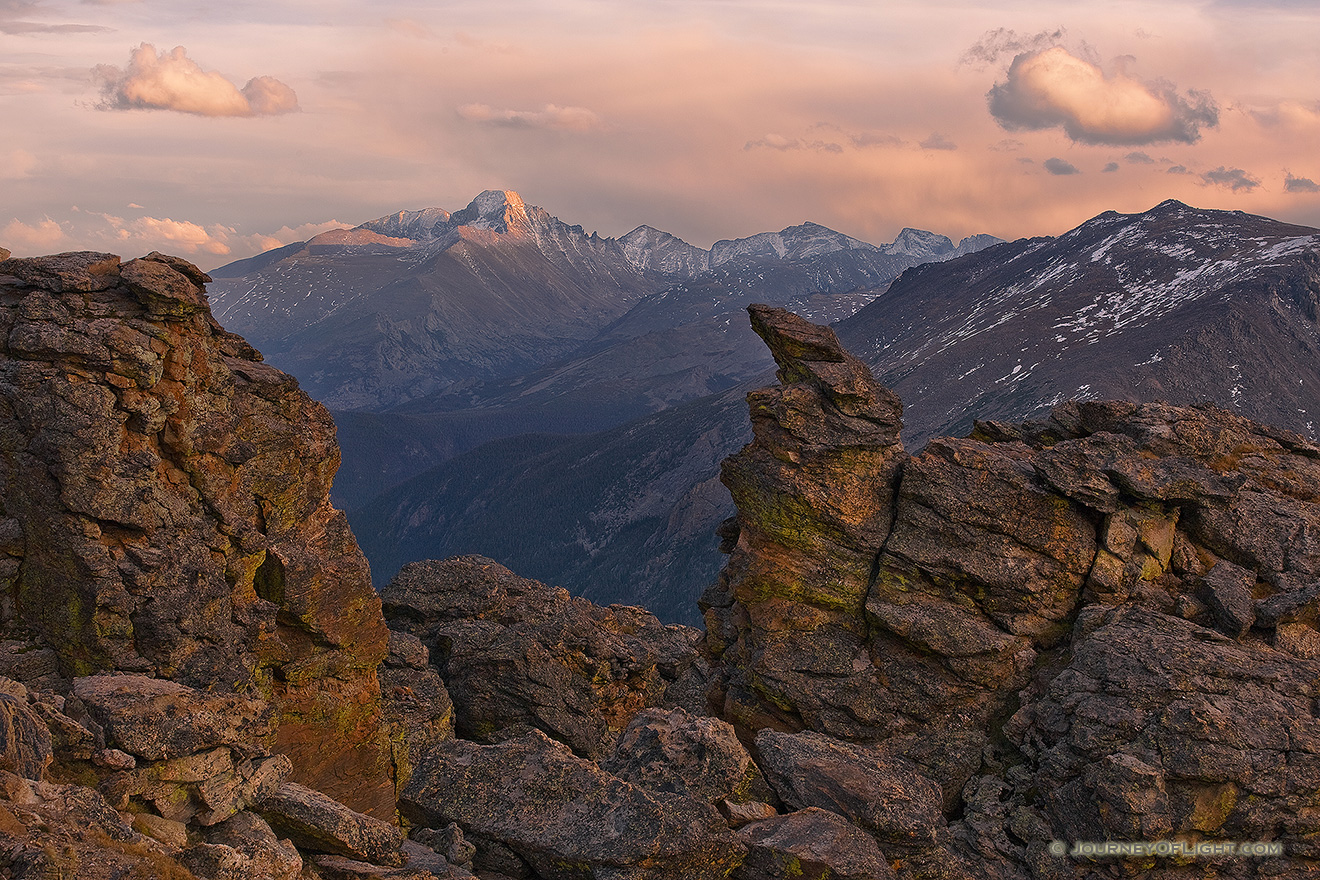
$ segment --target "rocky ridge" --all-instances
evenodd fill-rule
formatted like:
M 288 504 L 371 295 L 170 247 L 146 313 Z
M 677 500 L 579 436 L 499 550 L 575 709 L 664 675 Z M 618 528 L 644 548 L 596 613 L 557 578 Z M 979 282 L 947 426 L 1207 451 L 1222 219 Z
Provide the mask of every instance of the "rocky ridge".
M 638 608 L 596 606 L 475 556 L 409 565 L 376 601 L 325 493 L 335 453 L 319 407 L 210 318 L 199 272 L 174 258 L 78 254 L 0 263 L 0 305 L 6 306 L 3 425 L 5 594 L 0 676 L 0 866 L 12 877 L 328 878 L 583 880 L 842 878 L 1306 877 L 1320 862 L 1319 682 L 1320 446 L 1216 409 L 1091 402 L 1064 405 L 1036 424 L 981 423 L 971 438 L 938 440 L 914 457 L 900 445 L 901 405 L 827 329 L 768 306 L 750 310 L 779 367 L 779 385 L 749 394 L 754 438 L 723 470 L 740 515 L 722 528 L 729 565 L 704 599 L 707 632 L 662 623 Z M 1162 839 L 1193 843 L 1264 842 L 1254 857 L 1058 857 L 1055 842 Z M 305 709 L 319 698 L 348 713 Z
M 914 457 L 890 440 L 899 431 L 897 402 L 826 330 L 780 310 L 752 307 L 753 324 L 775 354 L 782 385 L 750 394 L 755 440 L 723 467 L 740 512 L 725 530 L 730 562 L 703 600 L 714 667 L 713 704 L 757 746 L 762 767 L 787 803 L 838 811 L 871 832 L 915 876 L 1090 876 L 1100 865 L 1051 857 L 1049 841 L 1179 839 L 1278 841 L 1288 857 L 1192 867 L 1154 858 L 1128 865 L 1173 876 L 1306 876 L 1320 857 L 1316 723 L 1320 636 L 1315 627 L 1319 588 L 1320 447 L 1292 432 L 1260 425 L 1216 408 L 1105 402 L 1068 403 L 1035 424 L 980 423 L 969 439 L 936 439 Z

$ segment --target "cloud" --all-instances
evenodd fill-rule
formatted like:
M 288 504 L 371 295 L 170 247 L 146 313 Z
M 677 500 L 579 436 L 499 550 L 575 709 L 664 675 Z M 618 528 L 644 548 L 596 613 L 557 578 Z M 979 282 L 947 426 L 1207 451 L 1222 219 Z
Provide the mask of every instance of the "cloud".
M 1320 185 L 1308 178 L 1299 177 L 1295 177 L 1289 172 L 1285 172 L 1285 191 L 1291 193 L 1315 193 L 1320 192 Z
M 1015 139 L 1003 139 L 989 146 L 988 149 L 997 152 L 1013 152 L 1021 149 L 1025 147 L 1024 143 Z
M 1129 164 L 1155 164 L 1156 160 L 1146 153 L 1139 151 L 1129 152 L 1124 158 Z
M 895 135 L 875 132 L 865 132 L 849 136 L 850 142 L 856 147 L 861 148 L 884 147 L 899 147 L 904 146 L 906 142 L 901 138 Z
M 102 215 L 115 227 L 118 239 L 124 242 L 161 242 L 165 244 L 167 252 L 187 254 L 205 253 L 221 256 L 228 255 L 232 250 L 226 240 L 232 231 L 229 227 L 215 226 L 210 230 L 196 223 L 165 218 L 144 217 L 129 221 L 109 215 Z
M 997 83 L 987 95 L 990 112 L 1004 129 L 1011 131 L 1061 128 L 1075 141 L 1091 144 L 1138 145 L 1170 141 L 1193 143 L 1201 138 L 1201 128 L 1218 126 L 1219 107 L 1207 92 L 1190 91 L 1181 97 L 1170 83 L 1146 83 L 1126 74 L 1121 66 L 1110 76 L 1093 63 L 1076 57 L 1063 48 L 1057 47 L 1016 55 L 1004 82 Z
M 807 141 L 795 138 L 791 139 L 776 133 L 769 133 L 759 139 L 747 142 L 743 149 L 747 151 L 760 148 L 777 150 L 784 152 L 803 150 L 836 153 L 842 153 L 842 147 L 836 143 L 824 141 Z
M 113 28 L 103 26 L 76 24 L 45 24 L 36 22 L 16 21 L 0 21 L 0 33 L 17 36 L 32 33 L 49 33 L 54 34 L 77 33 L 108 33 L 113 32 Z
M 1263 109 L 1248 109 L 1249 115 L 1263 126 L 1271 128 L 1309 129 L 1320 125 L 1320 101 L 1310 105 L 1297 102 L 1285 101 Z
M 112 65 L 99 65 L 93 69 L 93 76 L 100 82 L 103 99 L 99 107 L 108 110 L 161 109 L 213 117 L 239 117 L 282 114 L 299 110 L 296 94 L 289 86 L 269 76 L 259 76 L 252 79 L 241 90 L 220 73 L 205 71 L 188 56 L 185 47 L 178 46 L 168 52 L 157 52 L 153 44 L 143 43 L 131 52 L 128 67 L 122 70 Z
M 65 238 L 65 233 L 60 225 L 49 217 L 30 225 L 14 219 L 0 230 L 0 243 L 16 252 L 24 252 L 33 254 L 47 252 Z
M 540 111 L 497 109 L 483 103 L 472 103 L 458 107 L 457 112 L 460 117 L 469 121 L 518 128 L 536 128 L 555 129 L 581 132 L 601 128 L 603 122 L 596 113 L 584 107 L 569 106 L 565 107 L 548 104 Z
M 953 151 L 958 149 L 957 144 L 953 142 L 940 132 L 933 132 L 929 137 L 919 143 L 921 148 L 927 150 Z
M 1235 192 L 1243 191 L 1250 192 L 1261 185 L 1261 181 L 1242 169 L 1235 168 L 1229 169 L 1221 165 L 1218 169 L 1203 173 L 1201 177 L 1203 185 L 1215 185 L 1229 188 Z
M 1029 35 L 1021 35 L 1011 29 L 999 28 L 986 32 L 977 43 L 964 52 L 959 61 L 959 65 L 970 65 L 983 70 L 1004 55 L 1038 51 L 1058 45 L 1066 35 L 1065 29 L 1061 27 L 1051 31 L 1047 30 Z
M 1179 175 L 1187 175 L 1192 173 L 1184 166 L 1180 164 L 1169 167 L 1165 173 Z
M 1102 168 L 1102 173 L 1110 173 L 1117 172 L 1120 167 L 1118 163 L 1111 161 Z
M 1043 166 L 1050 174 L 1060 176 L 1080 174 L 1080 170 L 1075 166 L 1065 160 L 1058 158 L 1049 158 L 1044 161 Z

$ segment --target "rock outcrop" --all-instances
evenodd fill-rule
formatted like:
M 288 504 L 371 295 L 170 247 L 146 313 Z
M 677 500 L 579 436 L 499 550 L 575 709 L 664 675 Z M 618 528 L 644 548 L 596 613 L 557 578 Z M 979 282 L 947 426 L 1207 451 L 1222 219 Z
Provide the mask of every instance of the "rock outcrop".
M 602 607 L 517 575 L 492 560 L 473 556 L 407 565 L 382 592 L 385 612 L 394 628 L 422 640 L 453 701 L 458 735 L 487 743 L 535 728 L 568 745 L 580 756 L 594 758 L 607 754 L 634 714 L 641 709 L 666 704 L 702 705 L 705 683 L 696 652 L 700 631 L 677 625 L 666 626 L 642 609 L 625 606 Z
M 338 456 L 330 415 L 298 389 L 294 379 L 261 363 L 260 354 L 212 320 L 203 287 L 208 277 L 181 259 L 154 254 L 125 263 L 109 254 L 77 253 L 0 262 L 0 589 L 5 627 L 24 626 L 55 653 L 64 678 L 115 670 L 268 700 L 275 710 L 267 746 L 293 759 L 294 776 L 363 810 L 393 816 L 393 789 L 388 744 L 380 734 L 377 666 L 386 653 L 386 631 L 365 563 L 340 512 L 327 499 Z
M 871 831 L 905 876 L 1084 877 L 1115 867 L 1180 876 L 1307 876 L 1320 868 L 1320 741 L 1317 737 L 1320 655 L 1320 447 L 1293 433 L 1260 425 L 1212 407 L 1092 402 L 1063 404 L 1044 423 L 979 423 L 969 439 L 938 439 L 912 458 L 884 439 L 898 432 L 897 409 L 827 331 L 778 312 L 752 307 L 753 322 L 780 364 L 781 387 L 748 395 L 757 437 L 724 468 L 740 514 L 725 531 L 730 563 L 703 600 L 713 660 L 712 705 L 757 743 L 761 768 L 789 806 L 826 808 Z M 1193 858 L 1079 859 L 1051 855 L 1050 841 L 1160 841 L 1269 842 L 1274 855 L 1206 866 Z M 852 524 L 832 511 L 865 511 Z

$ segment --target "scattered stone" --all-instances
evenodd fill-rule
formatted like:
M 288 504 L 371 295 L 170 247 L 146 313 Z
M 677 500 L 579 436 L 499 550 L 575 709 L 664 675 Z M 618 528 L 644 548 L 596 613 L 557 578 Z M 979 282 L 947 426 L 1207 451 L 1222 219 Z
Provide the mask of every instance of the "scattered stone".
M 278 835 L 290 838 L 300 849 L 344 856 L 378 865 L 401 866 L 400 846 L 402 838 L 398 829 L 379 820 L 351 810 L 328 796 L 296 783 L 286 783 L 255 807 L 257 811 Z
M 895 876 L 888 862 L 871 836 L 835 813 L 813 807 L 752 823 L 741 829 L 740 834 L 749 844 L 747 861 L 730 876 L 735 880 L 760 880 L 772 877 L 791 877 L 806 880 L 884 880 Z
M 140 813 L 133 815 L 132 826 L 135 830 L 164 844 L 172 849 L 179 850 L 188 847 L 187 826 L 183 823 L 149 813 Z
M 654 790 L 683 795 L 711 803 L 727 800 L 735 802 L 768 799 L 772 794 L 756 766 L 728 723 L 715 718 L 694 716 L 681 709 L 645 709 L 635 715 L 620 737 L 612 755 L 600 762 L 601 769 L 637 785 Z
M 243 880 L 255 876 L 270 880 L 292 880 L 302 874 L 303 860 L 291 841 L 278 839 L 272 829 L 261 817 L 250 811 L 242 811 L 204 831 L 209 843 L 227 846 L 246 860 L 245 873 L 240 873 L 234 880 Z
M 136 768 L 137 761 L 135 757 L 119 749 L 101 749 L 91 756 L 92 761 L 96 766 L 115 771 L 130 771 Z
M 885 841 L 915 844 L 934 842 L 945 821 L 941 813 L 942 795 L 940 788 L 904 760 L 892 758 L 876 747 L 846 743 L 811 731 L 791 734 L 766 729 L 757 735 L 756 744 L 763 773 L 782 801 L 796 810 L 817 806 L 845 817 Z
M 1242 637 L 1255 621 L 1255 603 L 1253 588 L 1256 582 L 1255 573 L 1225 560 L 1219 560 L 1203 578 L 1199 596 L 1206 603 L 1213 615 L 1216 629 L 1235 639 Z
M 743 859 L 744 849 L 712 806 L 679 795 L 646 791 L 607 773 L 537 730 L 492 746 L 456 740 L 432 752 L 418 767 L 400 799 L 401 812 L 415 824 L 441 828 L 455 821 L 473 835 L 481 855 L 483 838 L 498 841 L 547 880 L 578 880 L 582 879 L 655 880 L 680 875 L 698 880 L 722 878 Z
M 389 634 L 388 652 L 384 662 L 389 668 L 423 670 L 428 669 L 429 659 L 429 651 L 421 639 L 410 633 L 391 630 Z
M 754 801 L 737 803 L 726 800 L 720 801 L 717 805 L 720 812 L 726 819 L 731 828 L 739 828 L 749 823 L 774 817 L 779 814 L 775 807 L 767 803 Z
M 455 865 L 470 868 L 478 847 L 466 840 L 460 827 L 454 822 L 442 829 L 434 829 L 424 828 L 415 830 L 412 835 L 415 841 L 428 847 L 436 853 L 445 857 L 447 861 Z
M 381 866 L 339 856 L 327 855 L 314 855 L 311 860 L 316 866 L 324 880 L 435 880 L 439 877 L 449 878 L 457 875 L 447 871 L 442 875 L 437 875 L 425 868 L 409 866 Z

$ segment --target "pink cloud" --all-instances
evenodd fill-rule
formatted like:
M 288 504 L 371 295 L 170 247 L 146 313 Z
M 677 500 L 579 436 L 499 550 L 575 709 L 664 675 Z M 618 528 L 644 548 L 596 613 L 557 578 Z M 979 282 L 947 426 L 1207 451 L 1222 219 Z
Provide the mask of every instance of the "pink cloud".
M 125 69 L 103 64 L 93 68 L 93 75 L 100 83 L 103 99 L 100 108 L 116 110 L 143 109 L 161 109 L 213 117 L 271 115 L 299 110 L 296 94 L 288 85 L 267 75 L 252 78 L 241 90 L 220 73 L 204 70 L 188 56 L 185 47 L 178 46 L 167 52 L 158 52 L 152 44 L 143 43 L 131 52 L 129 64 Z
M 1073 140 L 1089 144 L 1136 145 L 1170 141 L 1193 143 L 1201 138 L 1201 128 L 1218 125 L 1218 106 L 1207 93 L 1192 91 L 1181 97 L 1169 83 L 1146 83 L 1119 70 L 1111 74 L 1059 47 L 1016 55 L 1004 82 L 996 84 L 988 94 L 990 111 L 1002 127 L 1010 131 L 1062 128 Z

